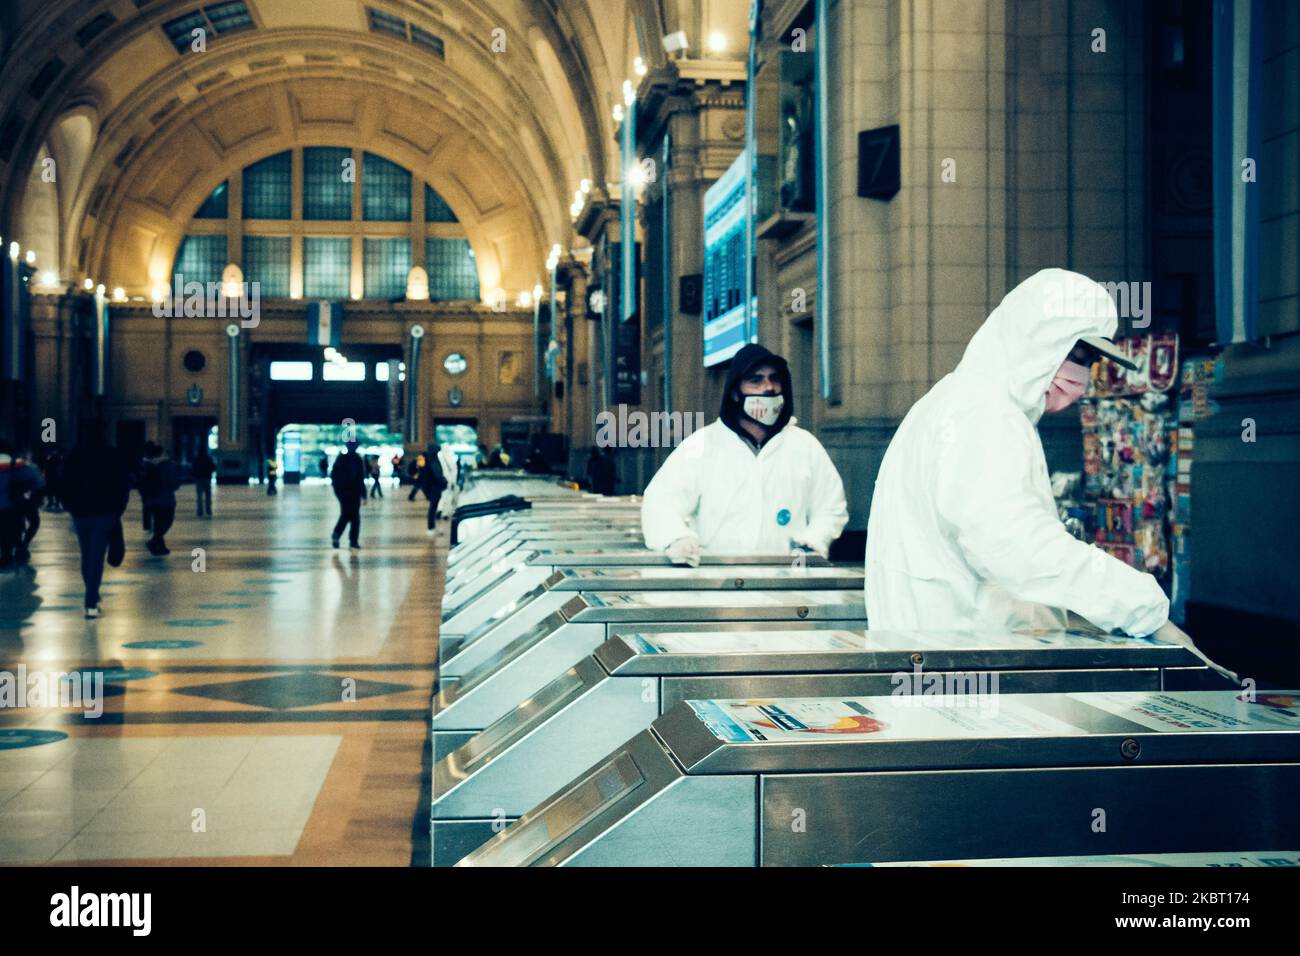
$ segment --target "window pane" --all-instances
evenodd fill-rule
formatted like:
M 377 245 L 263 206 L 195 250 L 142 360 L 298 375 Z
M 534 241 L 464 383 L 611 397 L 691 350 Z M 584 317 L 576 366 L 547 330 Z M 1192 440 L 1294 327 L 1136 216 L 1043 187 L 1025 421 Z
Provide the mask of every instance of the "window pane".
M 260 283 L 260 295 L 271 297 L 285 297 L 289 296 L 290 272 L 290 237 L 274 237 L 244 236 L 243 241 L 243 258 L 242 263 L 245 281 L 250 284 L 254 282 Z
M 313 377 L 314 362 L 309 361 L 271 361 L 269 369 L 270 379 L 278 381 L 310 381 Z
M 289 219 L 291 215 L 291 154 L 286 151 L 249 166 L 243 172 L 243 218 L 248 219 Z
M 453 211 L 440 194 L 425 184 L 425 222 L 439 222 L 454 223 L 458 221 Z
M 173 273 L 182 276 L 182 282 L 196 281 L 205 284 L 212 282 L 220 282 L 224 269 L 227 264 L 227 240 L 225 235 L 191 235 L 185 237 L 178 252 Z
M 352 216 L 353 183 L 343 179 L 345 161 L 351 159 L 351 150 L 344 148 L 320 147 L 304 148 L 303 219 L 308 220 L 350 220 Z
M 363 194 L 364 219 L 368 221 L 407 222 L 411 220 L 411 174 L 403 168 L 381 157 L 366 153 L 364 157 Z
M 351 240 L 347 238 L 328 238 L 306 237 L 303 244 L 303 280 L 305 297 L 335 300 L 348 298 L 350 293 L 351 267 Z
M 364 244 L 364 282 L 366 299 L 397 299 L 405 296 L 407 278 L 411 268 L 411 250 L 410 241 L 406 239 L 365 239 Z
M 364 362 L 356 362 L 340 363 L 326 362 L 323 366 L 323 380 L 329 382 L 360 382 L 365 380 L 366 366 Z
M 228 183 L 224 182 L 216 188 L 199 209 L 194 218 L 200 219 L 224 219 L 228 217 Z
M 426 268 L 429 278 L 430 301 L 479 300 L 480 293 L 477 269 L 469 241 L 462 239 L 445 239 L 431 238 L 426 240 Z

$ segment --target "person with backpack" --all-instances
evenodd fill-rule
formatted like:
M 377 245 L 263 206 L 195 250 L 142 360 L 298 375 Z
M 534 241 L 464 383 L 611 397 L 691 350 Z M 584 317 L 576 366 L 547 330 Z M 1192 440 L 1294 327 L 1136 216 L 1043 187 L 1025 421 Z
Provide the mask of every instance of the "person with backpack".
M 339 549 L 343 529 L 349 528 L 350 550 L 359 550 L 360 508 L 366 493 L 365 483 L 366 469 L 365 463 L 356 450 L 358 443 L 354 440 L 346 443 L 346 451 L 335 459 L 331 475 L 333 490 L 340 507 L 340 516 L 332 532 L 332 546 Z

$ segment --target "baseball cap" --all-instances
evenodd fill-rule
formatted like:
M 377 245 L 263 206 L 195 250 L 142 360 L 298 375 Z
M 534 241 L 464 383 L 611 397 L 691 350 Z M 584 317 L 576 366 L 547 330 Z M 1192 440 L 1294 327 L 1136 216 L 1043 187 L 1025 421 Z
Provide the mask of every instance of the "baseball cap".
M 1138 364 L 1131 358 L 1115 343 L 1109 339 L 1099 336 L 1081 336 L 1079 341 L 1092 348 L 1101 355 L 1130 370 L 1138 369 Z

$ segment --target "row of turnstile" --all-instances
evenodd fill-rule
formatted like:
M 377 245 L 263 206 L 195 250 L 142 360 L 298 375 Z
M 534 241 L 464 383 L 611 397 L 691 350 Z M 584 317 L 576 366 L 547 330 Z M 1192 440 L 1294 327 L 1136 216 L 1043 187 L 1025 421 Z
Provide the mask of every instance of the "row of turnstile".
M 698 568 L 675 567 L 641 544 L 639 501 L 548 492 L 521 509 L 479 514 L 471 534 L 450 554 L 439 637 L 439 684 L 433 704 L 432 855 L 434 865 L 891 865 L 937 861 L 981 862 L 1141 860 L 1146 865 L 1227 859 L 1286 860 L 1300 841 L 1300 694 L 1232 688 L 1181 645 L 1103 633 L 1084 625 L 1063 632 L 894 632 L 866 630 L 862 572 L 799 553 L 761 557 L 706 556 Z

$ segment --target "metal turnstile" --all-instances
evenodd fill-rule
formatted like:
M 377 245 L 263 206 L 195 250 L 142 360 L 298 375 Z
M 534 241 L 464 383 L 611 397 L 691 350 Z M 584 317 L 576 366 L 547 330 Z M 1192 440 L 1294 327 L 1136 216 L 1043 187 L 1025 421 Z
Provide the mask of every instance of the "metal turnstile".
M 1247 702 L 1235 691 L 998 695 L 986 706 L 926 706 L 924 698 L 850 697 L 761 700 L 694 700 L 679 704 L 458 865 L 808 865 L 1031 856 L 1075 856 L 1234 851 L 1241 847 L 1300 846 L 1300 692 L 1258 692 Z
M 809 621 L 856 629 L 865 627 L 865 608 L 861 589 L 839 590 L 690 591 L 592 592 L 570 593 L 567 602 L 452 683 L 442 683 L 431 707 L 435 762 L 467 741 L 470 736 L 500 719 L 588 655 L 616 631 L 639 629 L 679 630 L 713 628 L 730 624 L 764 622 L 771 627 Z
M 564 605 L 572 592 L 609 591 L 633 592 L 650 591 L 709 592 L 725 591 L 862 589 L 864 572 L 856 567 L 791 567 L 788 559 L 783 564 L 685 567 L 671 566 L 588 568 L 561 568 L 526 593 L 499 605 L 480 600 L 445 621 L 439 631 L 440 676 L 458 678 L 476 667 L 530 627 Z
M 1154 640 L 1087 632 L 927 633 L 806 628 L 802 630 L 745 630 L 615 634 L 596 651 L 434 765 L 431 816 L 433 865 L 451 865 L 578 775 L 679 702 L 689 699 L 800 697 L 818 695 L 872 696 L 899 693 L 926 695 L 1119 691 L 1156 691 L 1172 687 L 1224 686 L 1222 680 L 1184 647 Z
M 460 573 L 467 563 L 508 545 L 510 541 L 531 538 L 552 538 L 577 542 L 618 539 L 625 536 L 640 536 L 639 523 L 634 521 L 585 520 L 571 514 L 567 520 L 559 520 L 523 523 L 511 523 L 501 522 L 480 536 L 451 550 L 447 558 L 448 573 Z
M 693 568 L 675 567 L 661 551 L 646 550 L 640 541 L 629 541 L 624 548 L 597 551 L 565 549 L 547 550 L 527 545 L 499 554 L 466 583 L 443 592 L 441 635 L 458 637 L 472 631 L 498 610 L 546 583 L 557 571 L 586 569 L 616 579 L 612 587 L 623 587 L 624 581 L 636 581 L 644 576 L 627 568 L 656 568 L 663 571 L 661 578 L 693 579 Z M 701 559 L 701 568 L 712 568 L 720 576 L 728 575 L 733 588 L 746 588 L 745 567 L 790 567 L 792 560 L 788 554 L 759 557 L 725 557 L 721 555 L 707 555 Z M 841 576 L 855 578 L 835 587 L 851 588 L 862 583 L 862 572 L 854 568 Z M 827 561 L 814 555 L 816 562 L 806 562 L 805 567 L 828 567 Z

